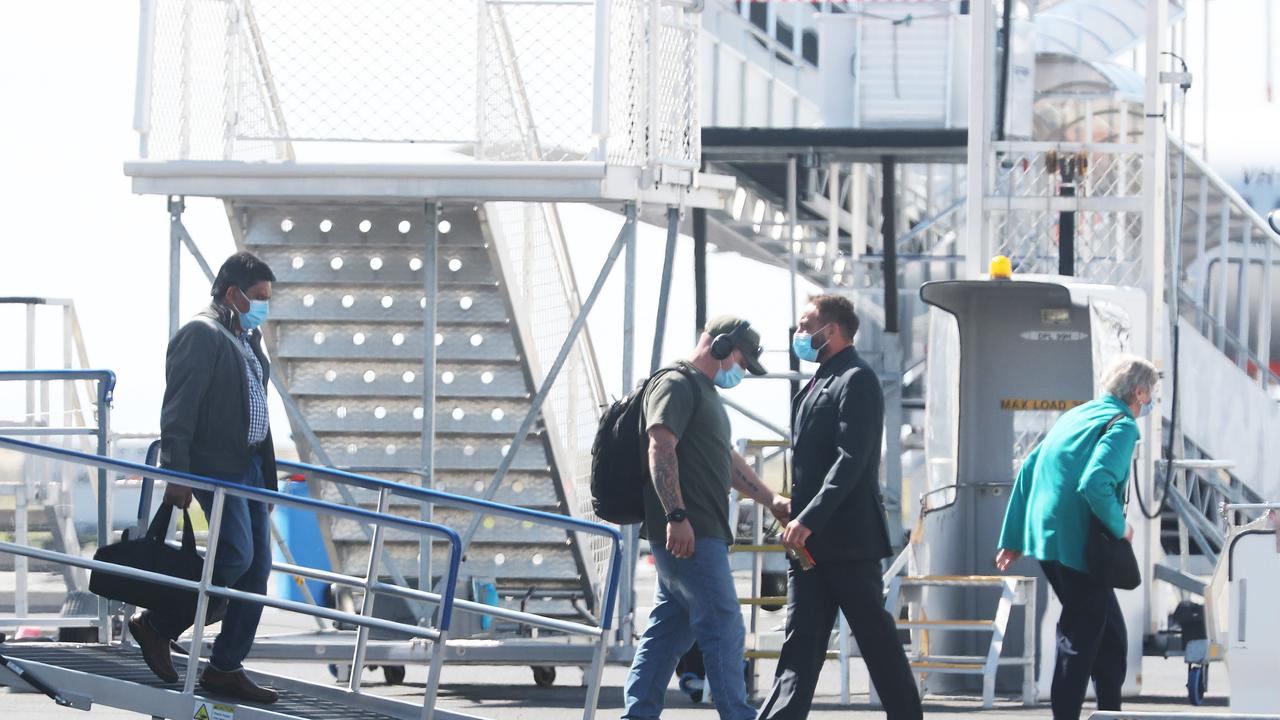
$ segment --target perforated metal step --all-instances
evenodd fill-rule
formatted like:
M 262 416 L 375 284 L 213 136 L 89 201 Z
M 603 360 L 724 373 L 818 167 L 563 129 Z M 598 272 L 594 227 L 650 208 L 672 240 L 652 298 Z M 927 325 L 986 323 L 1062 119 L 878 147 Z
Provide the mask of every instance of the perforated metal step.
M 535 390 L 508 295 L 481 213 L 471 204 L 444 205 L 438 223 L 438 291 L 432 299 L 424 295 L 424 257 L 430 235 L 425 205 L 346 205 L 236 201 L 231 213 L 244 247 L 268 262 L 277 276 L 266 334 L 269 349 L 305 420 L 333 466 L 403 468 L 405 472 L 372 473 L 399 482 L 420 485 L 423 402 L 423 310 L 433 303 L 437 319 L 437 365 L 435 417 L 434 487 L 454 493 L 479 496 L 508 452 Z M 462 575 L 493 578 L 499 587 L 540 598 L 542 593 L 581 590 L 589 597 L 591 571 L 574 537 L 564 532 L 501 519 L 487 519 L 466 554 Z M 564 513 L 571 507 L 542 423 L 525 440 L 495 501 Z M 367 537 L 356 523 L 338 522 L 327 525 L 342 571 L 363 572 L 367 558 Z M 406 577 L 416 570 L 417 540 L 390 532 L 385 547 Z M 538 601 L 566 617 L 579 616 L 569 599 Z M 471 518 L 467 514 L 441 511 L 436 518 L 461 530 Z M 416 505 L 397 499 L 394 512 L 415 515 Z M 354 491 L 357 502 L 372 508 L 373 493 Z M 342 500 L 335 487 L 325 484 L 324 499 Z M 443 545 L 433 554 L 436 568 L 445 566 Z

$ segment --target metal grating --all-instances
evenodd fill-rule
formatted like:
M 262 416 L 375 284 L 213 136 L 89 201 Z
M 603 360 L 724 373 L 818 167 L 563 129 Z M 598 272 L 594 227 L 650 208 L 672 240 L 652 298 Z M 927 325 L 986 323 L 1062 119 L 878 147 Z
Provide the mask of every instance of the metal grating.
M 157 678 L 149 669 L 136 649 L 113 646 L 36 643 L 7 643 L 0 646 L 0 653 L 21 662 L 25 660 L 148 687 L 181 692 L 182 683 L 166 683 Z M 292 687 L 279 687 L 272 676 L 254 672 L 252 676 L 259 682 L 275 687 L 280 693 L 279 699 L 269 706 L 271 711 L 284 717 L 311 720 L 392 720 L 393 716 L 311 696 Z M 185 671 L 186 659 L 175 656 L 173 662 L 180 675 Z M 214 699 L 218 697 L 198 690 L 198 695 Z M 358 702 L 358 696 L 353 696 L 353 701 Z M 237 704 L 250 705 L 237 700 Z M 291 686 L 297 681 L 290 681 Z

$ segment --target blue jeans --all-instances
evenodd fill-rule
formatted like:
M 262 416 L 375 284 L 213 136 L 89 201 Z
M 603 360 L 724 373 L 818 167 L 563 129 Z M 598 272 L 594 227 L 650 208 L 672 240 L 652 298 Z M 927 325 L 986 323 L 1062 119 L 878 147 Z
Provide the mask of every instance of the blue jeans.
M 662 715 L 666 690 L 679 660 L 696 641 L 701 651 L 711 693 L 721 720 L 754 720 L 756 712 L 747 702 L 743 665 L 744 647 L 744 627 L 728 559 L 728 545 L 723 539 L 696 539 L 694 556 L 680 560 L 655 543 L 653 551 L 658 573 L 655 601 L 647 629 L 639 643 L 625 687 L 625 718 L 636 720 L 655 720 Z
M 267 504 L 238 496 L 226 495 L 212 577 L 213 584 L 253 593 L 266 594 L 271 569 L 270 522 Z M 260 604 L 232 600 L 227 603 L 226 613 L 210 656 L 210 663 L 219 670 L 232 671 L 239 669 L 252 646 L 263 608 Z M 166 637 L 176 639 L 194 623 L 194 617 L 169 614 L 153 609 L 148 614 L 148 620 L 153 628 Z M 260 456 L 254 455 L 248 471 L 242 475 L 225 475 L 211 474 L 213 478 L 257 488 L 265 487 Z M 195 488 L 194 495 L 207 515 L 211 515 L 213 492 Z

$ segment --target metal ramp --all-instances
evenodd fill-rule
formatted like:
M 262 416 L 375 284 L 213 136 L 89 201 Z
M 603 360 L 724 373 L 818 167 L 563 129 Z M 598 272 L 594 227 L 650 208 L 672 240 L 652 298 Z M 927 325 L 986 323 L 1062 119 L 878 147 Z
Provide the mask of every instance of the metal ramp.
M 360 469 L 397 482 L 428 486 L 455 494 L 484 497 L 507 452 L 536 391 L 512 305 L 483 215 L 473 203 L 447 205 L 295 202 L 283 204 L 246 199 L 229 202 L 230 217 L 242 246 L 263 258 L 277 274 L 272 313 L 266 332 L 270 351 L 300 412 L 292 418 L 295 434 L 313 441 L 302 451 L 323 465 Z M 487 518 L 470 544 L 463 577 L 494 579 L 502 604 L 570 618 L 595 604 L 589 589 L 596 572 L 571 533 L 503 518 Z M 565 514 L 574 514 L 572 479 L 560 470 L 543 421 L 527 438 L 493 497 L 505 503 Z M 350 549 L 367 541 L 356 523 L 334 522 L 325 527 L 336 568 L 353 572 L 364 562 Z M 386 538 L 386 549 L 405 577 L 419 576 L 417 541 L 393 533 Z M 424 313 L 435 314 L 435 397 L 424 391 Z M 470 513 L 438 508 L 432 519 L 452 527 L 466 527 Z M 419 503 L 397 498 L 390 512 L 417 516 Z M 354 491 L 353 499 L 367 508 L 377 502 L 373 492 Z M 350 502 L 333 485 L 324 486 L 326 499 Z M 433 294 L 425 288 L 431 264 L 439 283 Z M 435 428 L 434 452 L 422 444 Z
M 273 687 L 281 693 L 276 704 L 262 705 L 233 701 L 197 690 L 195 697 L 183 694 L 181 683 L 164 683 L 150 671 L 135 648 L 71 643 L 11 642 L 0 644 L 0 654 L 16 663 L 39 682 L 77 699 L 79 703 L 89 702 L 157 717 L 185 720 L 194 716 L 200 703 L 207 702 L 229 707 L 236 718 L 251 720 L 420 720 L 423 711 L 421 706 L 393 699 L 352 692 L 329 685 L 314 684 L 261 672 L 246 671 L 255 682 Z M 0 679 L 7 685 L 32 687 L 19 677 L 0 666 Z M 465 720 L 476 716 L 436 709 L 434 718 Z M 179 673 L 185 673 L 186 659 L 175 655 L 174 664 Z

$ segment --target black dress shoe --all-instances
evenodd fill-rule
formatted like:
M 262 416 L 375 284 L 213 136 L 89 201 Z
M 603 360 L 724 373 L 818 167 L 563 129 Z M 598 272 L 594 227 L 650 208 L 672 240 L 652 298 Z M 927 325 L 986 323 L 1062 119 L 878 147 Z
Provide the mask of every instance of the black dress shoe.
M 147 665 L 158 678 L 167 683 L 175 683 L 180 678 L 173 664 L 170 653 L 170 639 L 163 636 L 151 627 L 144 614 L 139 614 L 129 620 L 128 624 L 131 635 L 140 647 L 143 658 Z
M 252 702 L 265 704 L 274 703 L 278 698 L 278 693 L 273 689 L 260 686 L 253 682 L 242 669 L 229 672 L 219 670 L 210 665 L 205 668 L 200 677 L 200 686 L 210 692 Z

